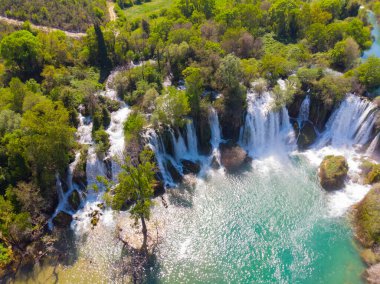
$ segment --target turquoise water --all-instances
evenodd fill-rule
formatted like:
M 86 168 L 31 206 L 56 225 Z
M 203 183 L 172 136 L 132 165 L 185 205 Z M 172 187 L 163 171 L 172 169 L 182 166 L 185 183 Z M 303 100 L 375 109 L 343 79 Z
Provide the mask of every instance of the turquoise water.
M 354 244 L 349 226 L 345 217 L 329 217 L 329 206 L 335 206 L 327 203 L 329 196 L 321 190 L 318 185 L 315 168 L 311 168 L 308 163 L 297 158 L 291 161 L 287 159 L 270 158 L 264 161 L 254 163 L 252 169 L 239 176 L 231 176 L 220 174 L 215 174 L 192 190 L 175 190 L 166 196 L 170 204 L 168 210 L 162 207 L 156 208 L 154 214 L 166 222 L 166 229 L 159 250 L 157 262 L 149 282 L 170 283 L 361 283 L 360 276 L 364 268 Z
M 380 57 L 380 28 L 375 14 L 371 11 L 369 11 L 368 14 L 368 20 L 372 26 L 371 35 L 373 37 L 374 41 L 370 49 L 366 50 L 363 54 L 362 59 L 366 59 L 371 56 Z

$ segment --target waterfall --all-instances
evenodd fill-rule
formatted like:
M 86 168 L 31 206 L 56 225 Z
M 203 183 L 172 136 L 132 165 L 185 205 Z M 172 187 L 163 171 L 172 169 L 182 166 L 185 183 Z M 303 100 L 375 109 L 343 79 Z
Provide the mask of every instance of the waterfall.
M 148 129 L 144 135 L 148 145 L 155 154 L 157 165 L 162 175 L 163 180 L 166 186 L 173 186 L 174 182 L 166 166 L 167 153 L 166 153 L 164 145 L 161 138 L 160 137 L 153 129 Z
M 303 127 L 303 123 L 308 121 L 309 120 L 310 102 L 310 97 L 308 94 L 303 101 L 300 108 L 299 113 L 297 120 L 298 125 L 300 129 Z
M 272 111 L 273 99 L 269 92 L 266 92 L 260 96 L 251 92 L 247 96 L 248 105 L 247 114 L 245 120 L 245 124 L 241 130 L 240 137 L 240 145 L 247 150 L 249 155 L 253 157 L 257 157 L 270 152 L 274 152 L 281 148 L 288 145 L 293 145 L 294 141 L 294 132 L 289 120 L 287 109 L 283 107 L 278 111 Z
M 198 142 L 196 133 L 193 122 L 191 119 L 186 125 L 187 141 L 188 149 L 188 153 L 190 157 L 190 159 L 195 159 L 193 158 L 198 157 Z
M 69 166 L 67 175 L 66 180 L 67 188 L 67 192 L 63 191 L 62 183 L 60 177 L 60 176 L 57 172 L 56 177 L 56 186 L 58 197 L 58 205 L 55 211 L 51 217 L 48 222 L 48 226 L 51 231 L 53 227 L 53 220 L 60 212 L 64 212 L 70 215 L 74 213 L 74 211 L 71 207 L 69 203 L 69 198 L 73 192 L 73 191 L 78 190 L 79 187 L 74 183 L 73 182 L 72 177 L 73 179 L 73 172 L 76 166 L 80 159 L 80 153 L 76 153 L 75 159 Z
M 124 150 L 125 146 L 124 133 L 124 123 L 131 111 L 127 105 L 123 102 L 120 102 L 121 108 L 111 114 L 111 121 L 110 125 L 106 131 L 109 135 L 110 143 L 109 155 L 111 159 L 112 171 L 112 179 L 116 180 L 117 175 L 120 171 L 120 166 L 118 162 L 122 162 L 123 158 Z M 113 90 L 107 90 L 105 95 L 110 98 L 115 98 L 117 93 Z
M 378 133 L 373 140 L 369 146 L 366 152 L 367 157 L 368 156 L 372 156 L 375 153 L 376 149 L 377 145 L 378 146 L 380 135 L 380 133 Z
M 360 98 L 352 94 L 348 94 L 339 107 L 339 108 L 335 110 L 326 125 L 326 130 L 319 141 L 317 146 L 324 147 L 322 146 L 330 145 L 336 148 L 345 146 L 350 147 L 356 145 L 364 145 L 369 141 L 371 132 L 376 120 L 376 106 L 368 100 Z
M 210 107 L 209 112 L 209 121 L 211 132 L 211 140 L 210 142 L 212 146 L 212 156 L 216 158 L 217 161 L 220 165 L 220 155 L 219 146 L 222 141 L 221 136 L 221 131 L 218 116 L 216 110 L 212 107 Z
M 179 163 L 181 159 L 185 157 L 187 154 L 188 150 L 184 140 L 180 132 L 179 131 L 178 138 L 175 137 L 174 130 L 172 129 L 169 130 L 171 137 L 171 141 L 173 146 L 175 159 Z

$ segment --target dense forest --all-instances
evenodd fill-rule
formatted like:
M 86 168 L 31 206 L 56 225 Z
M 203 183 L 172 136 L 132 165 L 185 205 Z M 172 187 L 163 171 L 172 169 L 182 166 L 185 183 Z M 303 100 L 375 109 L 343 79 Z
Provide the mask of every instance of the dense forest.
M 57 176 L 66 176 L 68 166 L 78 151 L 84 155 L 77 167 L 78 177 L 85 167 L 87 148 L 76 141 L 75 136 L 79 113 L 91 117 L 93 124 L 92 132 L 99 156 L 106 157 L 110 144 L 106 130 L 110 123 L 110 113 L 118 109 L 121 104 L 96 94 L 105 89 L 106 79 L 114 68 L 122 69 L 113 79 L 112 86 L 117 92 L 118 97 L 133 108 L 124 128 L 127 152 L 131 159 L 140 160 L 151 170 L 141 133 L 146 126 L 162 129 L 169 126 L 180 131 L 184 126 L 188 117 L 193 119 L 202 153 L 207 154 L 211 149 L 209 128 L 206 124 L 209 106 L 213 105 L 218 112 L 224 138 L 236 142 L 243 122 L 242 115 L 246 110 L 246 92 L 251 86 L 258 92 L 272 88 L 276 98 L 273 108 L 292 107 L 308 91 L 314 101 L 325 110 L 325 117 L 350 91 L 360 96 L 380 87 L 380 58 L 372 57 L 362 63 L 360 56 L 372 43 L 367 15 L 360 5 L 367 5 L 380 16 L 380 4 L 356 0 L 265 0 L 236 0 L 221 4 L 216 0 L 179 0 L 170 7 L 152 15 L 131 20 L 124 16 L 123 9 L 131 5 L 131 1 L 116 1 L 117 21 L 105 23 L 107 16 L 106 0 L 54 1 L 41 0 L 27 1 L 1 0 L 0 15 L 72 31 L 86 31 L 87 36 L 80 40 L 67 37 L 62 31 L 44 33 L 32 29 L 28 23 L 18 28 L 0 24 L 0 274 L 15 271 L 19 264 L 34 261 L 55 250 L 54 242 L 61 236 L 48 230 L 48 221 L 57 206 L 58 199 L 56 187 Z M 124 206 L 125 193 L 116 191 L 114 207 L 120 209 Z M 169 79 L 174 86 L 183 86 L 187 88 L 165 87 L 164 80 Z M 287 79 L 286 91 L 279 86 L 278 79 Z M 153 176 L 149 175 L 149 188 L 154 185 Z M 139 62 L 147 62 L 132 69 L 130 65 Z
M 63 29 L 64 30 L 77 32 L 84 31 L 91 26 L 95 13 L 100 13 L 107 16 L 106 0 L 87 0 L 73 1 L 75 0 L 63 1 L 35 0 L 31 1 L 13 0 L 3 0 L 0 4 L 0 15 L 19 20 L 32 22 L 34 24 Z

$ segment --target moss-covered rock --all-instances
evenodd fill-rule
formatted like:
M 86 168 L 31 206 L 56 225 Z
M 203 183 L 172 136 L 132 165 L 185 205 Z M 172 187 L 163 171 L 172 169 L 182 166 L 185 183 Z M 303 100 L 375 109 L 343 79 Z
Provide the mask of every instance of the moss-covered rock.
M 375 245 L 380 244 L 380 184 L 376 184 L 369 192 L 366 196 L 357 206 L 355 222 L 357 231 L 356 232 L 358 238 L 365 247 L 371 247 Z
M 380 182 L 380 164 L 377 164 L 372 162 L 368 160 L 363 160 L 361 165 L 360 167 L 362 172 L 361 173 L 365 184 L 373 184 L 379 182 Z
M 327 190 L 330 191 L 339 189 L 343 187 L 346 176 L 347 178 L 348 169 L 348 165 L 345 158 L 342 156 L 337 156 L 329 155 L 324 158 L 320 166 L 319 171 L 320 182 L 322 187 Z

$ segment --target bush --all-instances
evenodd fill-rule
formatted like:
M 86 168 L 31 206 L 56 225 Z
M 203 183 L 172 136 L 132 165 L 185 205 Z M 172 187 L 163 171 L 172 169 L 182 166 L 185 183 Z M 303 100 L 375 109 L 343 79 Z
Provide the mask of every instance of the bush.
M 94 141 L 96 144 L 96 153 L 99 155 L 106 154 L 110 147 L 109 135 L 108 134 L 103 128 L 100 129 L 94 132 Z

